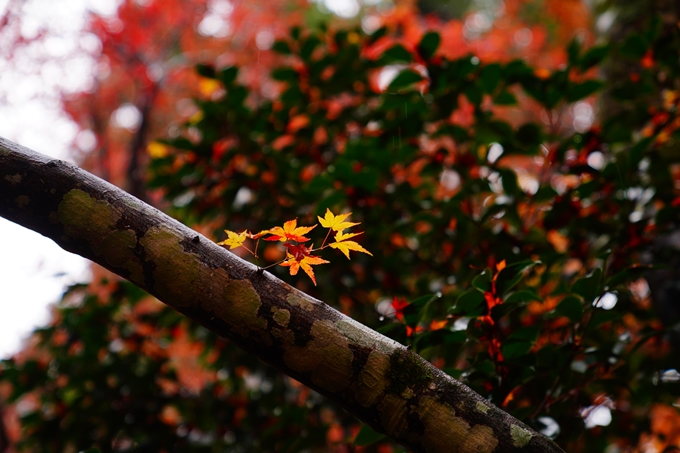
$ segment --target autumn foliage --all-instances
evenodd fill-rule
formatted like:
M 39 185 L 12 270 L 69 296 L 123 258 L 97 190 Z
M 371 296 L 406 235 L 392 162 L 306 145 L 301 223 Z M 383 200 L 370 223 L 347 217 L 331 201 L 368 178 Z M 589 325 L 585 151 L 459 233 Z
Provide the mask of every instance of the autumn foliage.
M 677 322 L 670 282 L 677 280 L 680 195 L 678 26 L 654 18 L 620 42 L 595 44 L 581 2 L 548 1 L 547 26 L 526 22 L 532 2 L 506 2 L 506 10 L 489 25 L 471 13 L 461 22 L 418 16 L 412 5 L 399 3 L 387 12 L 366 11 L 364 24 L 323 20 L 311 12 L 304 27 L 300 10 L 290 10 L 292 28 L 282 29 L 271 13 L 261 16 L 273 29 L 268 49 L 255 51 L 256 29 L 248 29 L 242 39 L 209 40 L 203 58 L 189 59 L 159 86 L 153 128 L 145 133 L 136 154 L 147 173 L 145 192 L 163 208 L 222 245 L 412 349 L 495 404 L 553 438 L 568 451 L 658 451 L 677 441 L 679 384 Z M 76 287 L 69 291 L 51 326 L 36 333 L 36 351 L 27 358 L 3 362 L 1 375 L 12 401 L 28 401 L 21 419 L 26 449 L 67 426 L 74 429 L 54 450 L 110 445 L 113 451 L 144 444 L 175 451 L 402 451 L 309 390 L 172 312 L 158 307 L 127 284 L 96 281 L 92 288 Z M 99 106 L 89 118 L 83 106 L 102 93 L 114 93 L 117 84 L 102 78 L 102 90 L 68 100 L 67 109 L 96 134 L 102 173 L 123 178 L 130 153 L 107 154 L 133 132 L 96 130 Z M 607 80 L 603 69 L 618 62 L 629 68 L 626 79 Z M 319 252 L 333 248 L 354 259 L 325 261 Z M 234 9 L 234 23 L 247 24 L 247 4 Z M 169 344 L 185 344 L 182 366 Z M 109 331 L 99 328 L 107 317 L 117 322 Z M 201 22 L 199 9 L 181 20 Z M 124 1 L 122 12 L 143 8 Z M 79 418 L 89 422 L 86 430 L 74 428 Z M 311 279 L 290 279 L 302 269 Z M 112 414 L 99 415 L 98 407 L 113 408 Z M 104 45 L 105 55 L 122 47 Z M 102 366 L 81 366 L 83 358 Z M 104 36 L 122 37 L 103 27 Z M 131 372 L 115 377 L 118 367 Z M 127 78 L 123 68 L 111 72 Z M 349 229 L 362 224 L 362 234 Z
M 324 218 L 317 217 L 323 228 L 329 229 L 320 246 L 308 248 L 304 244 L 311 239 L 303 236 L 315 228 L 317 224 L 310 227 L 297 226 L 297 219 L 286 221 L 282 227 L 276 227 L 253 234 L 246 230 L 240 233 L 225 230 L 229 238 L 217 244 L 227 246 L 231 249 L 243 246 L 252 255 L 257 258 L 259 239 L 263 238 L 267 241 L 280 241 L 286 250 L 286 258 L 277 264 L 289 268 L 291 275 L 296 275 L 300 268 L 310 277 L 316 286 L 316 279 L 311 266 L 330 262 L 311 254 L 329 247 L 339 250 L 350 260 L 349 251 L 357 251 L 371 255 L 373 255 L 356 242 L 348 240 L 362 233 L 344 233 L 343 231 L 359 224 L 345 221 L 350 214 L 341 214 L 336 216 L 327 209 Z M 245 239 L 257 240 L 252 250 L 244 246 Z M 336 232 L 333 237 L 334 242 L 327 243 L 332 232 Z

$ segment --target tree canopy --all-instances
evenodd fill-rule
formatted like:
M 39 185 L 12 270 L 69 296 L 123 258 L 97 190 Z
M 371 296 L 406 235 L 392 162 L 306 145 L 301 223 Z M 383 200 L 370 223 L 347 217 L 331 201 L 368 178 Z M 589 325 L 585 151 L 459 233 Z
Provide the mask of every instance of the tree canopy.
M 218 58 L 198 64 L 190 81 L 197 87 L 190 113 L 164 136 L 142 136 L 128 156 L 132 172 L 146 167 L 146 189 L 132 189 L 215 242 L 249 236 L 297 219 L 297 225 L 313 225 L 328 212 L 349 214 L 364 232 L 351 240 L 373 254 L 335 255 L 314 266 L 314 282 L 305 275 L 290 276 L 306 254 L 303 240 L 260 241 L 256 262 L 268 271 L 395 341 L 492 403 L 570 451 L 614 451 L 672 444 L 679 391 L 677 322 L 678 222 L 680 218 L 680 160 L 677 119 L 680 34 L 676 23 L 656 16 L 618 42 L 590 45 L 577 36 L 545 67 L 541 58 L 461 52 L 451 45 L 450 28 L 440 23 L 414 31 L 406 16 L 373 28 L 322 22 L 298 26 L 270 41 L 267 69 L 253 84 L 251 69 Z M 69 289 L 50 326 L 37 332 L 33 349 L 0 365 L 8 396 L 21 410 L 23 449 L 54 442 L 49 452 L 96 445 L 103 451 L 142 449 L 229 451 L 402 451 L 380 432 L 361 426 L 338 407 L 235 347 L 250 347 L 235 339 L 225 340 L 159 304 L 133 286 L 100 272 L 93 283 Z M 163 288 L 148 287 L 146 271 L 132 264 L 146 255 L 133 247 L 110 258 L 109 267 L 163 299 Z M 292 376 L 323 391 L 312 364 Z M 423 404 L 425 398 L 408 386 L 398 392 L 406 402 Z M 185 279 L 170 266 L 153 269 L 175 284 Z M 604 68 L 627 67 L 626 77 L 608 80 Z M 86 254 L 109 246 L 94 232 Z M 415 448 L 389 430 L 384 420 L 372 426 Z M 417 431 L 427 439 L 428 425 L 421 416 Z M 233 252 L 248 258 L 248 249 L 234 247 Z M 68 228 L 70 215 L 57 221 Z

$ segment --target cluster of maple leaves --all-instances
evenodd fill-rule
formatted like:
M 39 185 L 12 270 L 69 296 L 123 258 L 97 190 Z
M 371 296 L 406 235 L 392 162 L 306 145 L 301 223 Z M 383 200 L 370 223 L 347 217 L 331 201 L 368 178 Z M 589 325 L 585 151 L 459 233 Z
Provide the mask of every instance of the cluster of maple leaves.
M 308 226 L 297 226 L 297 218 L 284 223 L 283 227 L 277 226 L 267 230 L 263 230 L 255 234 L 251 233 L 247 230 L 238 233 L 228 230 L 224 230 L 227 234 L 227 239 L 218 243 L 218 245 L 228 246 L 231 250 L 239 247 L 243 247 L 256 258 L 259 241 L 262 237 L 266 241 L 281 242 L 286 250 L 286 258 L 267 267 L 278 265 L 289 267 L 290 275 L 296 275 L 300 268 L 309 276 L 316 286 L 316 281 L 312 266 L 330 262 L 312 254 L 329 247 L 339 250 L 350 260 L 349 251 L 357 251 L 373 256 L 369 251 L 356 242 L 348 240 L 362 233 L 345 233 L 343 231 L 360 224 L 346 221 L 351 213 L 335 215 L 327 208 L 324 218 L 317 216 L 322 227 L 329 229 L 321 245 L 315 249 L 313 245 L 309 247 L 304 244 L 312 239 L 305 236 L 319 224 Z M 248 239 L 256 241 L 252 250 L 243 243 Z M 327 243 L 332 231 L 336 232 L 332 238 L 336 241 Z

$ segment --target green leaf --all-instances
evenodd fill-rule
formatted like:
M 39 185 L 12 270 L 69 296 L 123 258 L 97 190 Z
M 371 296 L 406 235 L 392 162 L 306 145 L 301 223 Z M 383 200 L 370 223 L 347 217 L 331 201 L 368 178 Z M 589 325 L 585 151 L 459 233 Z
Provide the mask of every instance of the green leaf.
M 435 53 L 440 44 L 441 40 L 440 35 L 436 32 L 430 31 L 424 35 L 420 42 L 418 46 L 418 51 L 422 58 L 426 60 L 431 58 Z
M 549 368 L 555 366 L 555 348 L 552 344 L 548 344 L 539 350 L 536 354 L 536 366 L 540 368 Z
M 530 75 L 525 75 L 520 79 L 520 83 L 522 87 L 526 92 L 528 94 L 540 103 L 545 104 L 546 100 L 546 95 L 545 82 L 541 79 L 532 74 Z
M 474 368 L 478 371 L 488 376 L 496 376 L 497 372 L 496 367 L 492 361 L 487 359 L 475 363 Z
M 536 326 L 526 326 L 520 328 L 516 330 L 510 335 L 506 341 L 524 341 L 528 342 L 532 344 L 537 340 L 540 330 L 540 328 Z
M 632 130 L 621 122 L 619 118 L 614 117 L 610 117 L 603 126 L 603 130 L 602 134 L 605 141 L 610 143 L 625 142 L 630 142 Z
M 407 87 L 423 80 L 423 76 L 417 72 L 410 69 L 406 69 L 398 74 L 392 81 L 389 85 L 387 89 L 389 91 L 394 91 L 403 88 Z
M 504 343 L 501 348 L 501 351 L 505 359 L 510 360 L 515 359 L 528 354 L 532 347 L 532 343 L 521 341 L 516 342 Z
M 517 130 L 516 137 L 519 142 L 524 145 L 537 145 L 541 144 L 543 140 L 542 129 L 540 126 L 534 123 L 526 123 Z
M 569 65 L 574 66 L 578 65 L 579 59 L 579 55 L 581 51 L 581 41 L 576 37 L 572 39 L 567 48 L 568 61 Z
M 196 70 L 199 75 L 203 77 L 215 79 L 216 77 L 216 71 L 214 65 L 199 64 L 197 65 L 196 66 Z
M 597 295 L 601 293 L 600 278 L 602 274 L 601 268 L 596 268 L 591 274 L 576 281 L 572 287 L 572 292 L 573 292 L 581 296 L 588 305 L 594 300 Z
M 628 268 L 612 276 L 606 281 L 606 285 L 610 288 L 613 288 L 620 285 L 631 282 L 638 279 L 642 277 L 652 269 L 654 269 L 654 266 L 644 265 L 637 265 Z
M 493 100 L 494 104 L 499 105 L 515 105 L 518 103 L 517 99 L 513 94 L 509 92 L 504 90 L 494 97 Z
M 561 316 L 565 316 L 575 323 L 580 322 L 583 316 L 583 308 L 582 303 L 577 297 L 571 296 L 567 296 L 559 303 L 555 310 L 555 313 Z
M 486 313 L 487 309 L 485 299 L 482 293 L 474 289 L 468 291 L 459 297 L 454 306 L 450 311 L 454 314 L 465 316 L 480 316 Z
M 370 35 L 369 43 L 373 43 L 385 36 L 388 30 L 387 27 L 383 26 Z
M 455 379 L 461 380 L 460 379 L 463 373 L 463 370 L 449 367 L 446 367 L 441 370 L 444 372 Z
M 642 58 L 646 53 L 650 45 L 647 39 L 643 36 L 639 34 L 633 34 L 628 37 L 621 48 L 621 53 L 632 58 L 637 59 Z
M 292 51 L 289 45 L 286 41 L 281 40 L 277 40 L 272 46 L 272 50 L 277 53 L 284 55 L 288 55 L 292 54 Z
M 305 41 L 300 51 L 300 56 L 303 60 L 308 61 L 311 55 L 314 50 L 321 42 L 316 35 L 310 35 Z
M 408 306 L 404 310 L 404 320 L 407 325 L 412 326 L 417 325 L 421 318 L 426 305 L 431 302 L 439 298 L 440 296 L 436 294 L 432 295 L 428 295 L 420 297 L 410 302 Z
M 464 343 L 467 339 L 467 335 L 465 331 L 453 331 L 446 329 L 441 329 L 434 331 L 425 333 L 417 338 L 414 347 L 417 351 L 422 351 L 428 348 L 447 345 L 460 344 Z
M 520 59 L 516 59 L 507 64 L 503 69 L 504 77 L 507 84 L 511 84 L 516 83 L 527 77 L 534 77 L 533 74 L 534 71 L 532 67 L 528 65 L 525 61 Z
M 549 185 L 544 185 L 539 187 L 538 191 L 532 197 L 534 201 L 538 203 L 545 202 L 551 200 L 558 195 L 556 191 Z
M 384 52 L 381 58 L 381 62 L 385 63 L 400 62 L 412 62 L 412 57 L 411 53 L 406 50 L 402 45 L 398 44 L 391 47 Z
M 482 91 L 479 86 L 473 83 L 467 83 L 462 89 L 464 94 L 473 105 L 477 106 L 481 104 L 483 97 Z
M 300 38 L 301 34 L 301 27 L 299 26 L 295 26 L 290 29 L 291 36 L 292 38 L 297 41 Z
M 512 196 L 519 194 L 520 189 L 517 181 L 517 177 L 516 173 L 512 170 L 503 168 L 505 169 L 499 169 L 498 172 L 501 176 L 502 187 L 507 195 Z
M 604 85 L 603 82 L 594 80 L 588 80 L 581 83 L 570 84 L 569 88 L 567 91 L 567 100 L 570 102 L 574 102 L 581 99 L 588 97 L 596 92 Z
M 582 58 L 580 63 L 580 67 L 583 72 L 598 64 L 606 57 L 610 49 L 610 45 L 602 45 L 600 46 L 596 46 L 589 49 Z
M 501 298 L 510 290 L 520 282 L 526 270 L 540 263 L 532 260 L 526 260 L 511 264 L 499 272 L 496 282 L 496 289 Z
M 607 310 L 596 308 L 593 314 L 592 319 L 590 323 L 590 328 L 595 329 L 606 323 L 621 319 L 623 315 L 621 312 L 612 310 Z
M 629 160 L 632 167 L 636 168 L 646 152 L 649 150 L 650 146 L 654 141 L 654 137 L 646 137 L 635 144 L 631 149 L 629 153 Z
M 515 304 L 526 303 L 533 301 L 539 301 L 541 300 L 533 289 L 528 289 L 515 292 L 506 297 L 504 301 L 503 305 L 511 304 Z
M 390 338 L 403 344 L 406 342 L 406 326 L 399 322 L 393 322 L 375 329 L 380 333 Z
M 492 278 L 490 269 L 487 268 L 480 274 L 475 277 L 472 281 L 472 286 L 478 290 L 482 292 L 486 292 L 491 291 L 492 286 L 491 281 Z
M 482 88 L 485 93 L 491 93 L 495 90 L 498 85 L 501 78 L 501 69 L 500 64 L 494 63 L 486 66 L 482 69 L 480 73 L 480 77 L 482 84 Z
M 298 75 L 297 71 L 289 67 L 283 67 L 281 68 L 277 68 L 272 71 L 271 75 L 274 80 L 285 81 L 292 81 L 297 79 Z
M 363 424 L 359 432 L 354 440 L 354 445 L 359 446 L 366 446 L 371 445 L 381 440 L 387 436 L 372 429 L 370 426 Z
M 501 349 L 504 358 L 510 360 L 518 358 L 529 353 L 538 336 L 540 331 L 539 327 L 533 326 L 528 326 L 526 327 L 522 327 L 513 332 L 503 343 Z
M 220 71 L 218 79 L 226 86 L 231 85 L 235 81 L 238 74 L 239 68 L 235 66 L 231 66 Z
M 496 321 L 500 320 L 503 317 L 507 315 L 513 311 L 522 307 L 525 303 L 508 303 L 510 304 L 504 302 L 491 308 L 491 317 Z

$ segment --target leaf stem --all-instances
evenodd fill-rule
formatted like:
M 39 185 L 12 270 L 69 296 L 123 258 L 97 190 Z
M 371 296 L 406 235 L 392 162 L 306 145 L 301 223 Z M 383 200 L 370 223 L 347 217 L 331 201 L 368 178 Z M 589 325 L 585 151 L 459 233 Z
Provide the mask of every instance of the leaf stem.
M 327 235 L 326 236 L 323 241 L 321 247 L 315 250 L 320 250 L 324 248 L 327 240 L 332 230 L 333 229 L 328 229 Z

